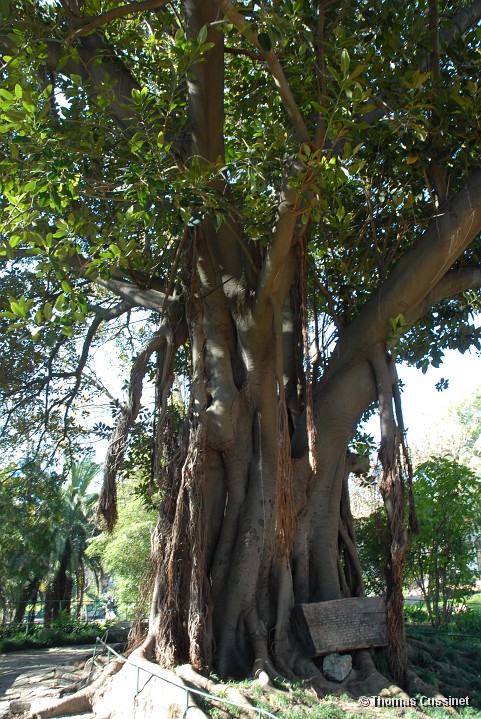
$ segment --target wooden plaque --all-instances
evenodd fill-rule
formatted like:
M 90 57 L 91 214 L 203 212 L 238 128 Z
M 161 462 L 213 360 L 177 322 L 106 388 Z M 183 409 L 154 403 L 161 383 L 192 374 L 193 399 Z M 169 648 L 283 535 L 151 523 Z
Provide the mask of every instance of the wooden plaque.
M 310 658 L 335 652 L 344 652 L 356 649 L 386 646 L 386 615 L 384 599 L 377 597 L 371 598 L 359 597 L 308 604 L 297 604 L 291 612 L 291 620 L 294 632 Z

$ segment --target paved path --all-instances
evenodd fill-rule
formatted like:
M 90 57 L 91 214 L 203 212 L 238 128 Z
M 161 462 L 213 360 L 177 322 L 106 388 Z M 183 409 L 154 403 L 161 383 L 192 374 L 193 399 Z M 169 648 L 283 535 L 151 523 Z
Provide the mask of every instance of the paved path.
M 93 653 L 93 646 L 81 646 L 77 647 L 64 647 L 41 650 L 30 650 L 8 653 L 0 655 L 0 719 L 7 713 L 11 701 L 31 702 L 35 700 L 51 697 L 58 697 L 59 690 L 80 678 L 82 665 Z M 80 715 L 86 719 L 93 715 Z M 81 719 L 79 714 L 76 719 Z

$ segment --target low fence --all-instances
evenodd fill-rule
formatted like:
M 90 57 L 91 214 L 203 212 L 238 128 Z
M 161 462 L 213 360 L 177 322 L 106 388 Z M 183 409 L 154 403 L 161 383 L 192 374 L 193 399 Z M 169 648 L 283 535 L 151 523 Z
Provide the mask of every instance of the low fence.
M 94 622 L 114 620 L 123 621 L 131 621 L 135 618 L 136 604 L 107 607 L 106 601 L 99 601 L 85 600 L 81 603 L 74 600 L 68 602 L 64 600 L 51 600 L 49 604 L 55 616 L 66 617 L 86 622 Z M 45 600 L 39 600 L 33 603 L 29 602 L 24 604 L 22 623 L 34 624 L 43 624 L 45 616 Z M 6 605 L 3 609 L 3 623 L 9 623 L 14 621 L 18 607 Z
M 278 719 L 275 715 L 264 709 L 259 707 L 250 707 L 235 701 L 212 695 L 198 689 L 180 685 L 161 676 L 143 666 L 140 666 L 130 659 L 123 656 L 107 644 L 108 631 L 102 638 L 97 637 L 92 660 L 92 664 L 100 668 L 103 666 L 97 662 L 97 657 L 103 655 L 107 655 L 109 664 L 112 655 L 123 662 L 131 665 L 136 671 L 136 688 L 135 697 L 141 692 L 140 683 L 140 673 L 143 672 L 160 681 L 174 686 L 178 689 L 182 689 L 185 693 L 185 710 L 183 716 L 187 718 L 188 710 L 193 707 L 189 702 L 191 695 L 202 697 L 207 701 L 217 704 L 221 704 L 225 706 L 236 707 L 244 711 L 257 715 L 258 719 L 265 717 L 269 719 Z

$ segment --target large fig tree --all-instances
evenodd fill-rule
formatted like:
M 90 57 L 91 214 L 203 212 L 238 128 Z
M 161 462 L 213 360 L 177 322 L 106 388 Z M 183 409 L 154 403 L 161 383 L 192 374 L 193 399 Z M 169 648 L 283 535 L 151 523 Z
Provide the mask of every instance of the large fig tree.
M 21 424 L 27 408 L 47 427 L 71 422 L 88 373 L 88 353 L 112 326 L 131 337 L 132 367 L 128 396 L 110 441 L 100 508 L 109 529 L 116 523 L 116 480 L 141 403 L 143 378 L 155 369 L 156 405 L 152 444 L 152 486 L 159 485 L 163 498 L 153 544 L 150 621 L 144 651 L 165 665 L 187 662 L 229 676 L 260 670 L 308 678 L 320 673 L 298 646 L 288 622 L 292 605 L 363 595 L 346 482 L 348 473 L 364 469 L 351 444 L 363 414 L 377 405 L 381 421 L 380 484 L 388 517 L 390 550 L 386 565 L 390 669 L 400 684 L 406 681 L 401 585 L 407 539 L 405 509 L 409 471 L 395 365 L 398 356 L 422 366 L 440 362 L 444 346 L 465 350 L 479 339 L 469 317 L 478 308 L 481 208 L 479 63 L 481 3 L 456 0 L 418 2 L 285 0 L 145 0 L 124 4 L 103 0 L 12 0 L 1 2 L 1 247 L 5 334 L 2 385 L 10 427 Z M 185 422 L 175 437 L 171 395 L 179 374 L 187 388 Z M 134 350 L 139 326 L 143 347 Z

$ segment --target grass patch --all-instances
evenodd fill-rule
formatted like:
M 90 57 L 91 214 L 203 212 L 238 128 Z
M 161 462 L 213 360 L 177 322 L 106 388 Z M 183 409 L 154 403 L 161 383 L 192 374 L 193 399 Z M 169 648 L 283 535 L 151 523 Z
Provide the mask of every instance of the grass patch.
M 469 706 L 457 708 L 461 719 L 481 719 L 481 637 L 450 635 L 448 631 L 435 629 L 428 625 L 407 627 L 408 638 L 415 640 L 420 655 L 415 660 L 415 670 L 422 679 L 446 697 L 469 698 Z M 392 719 L 419 719 L 419 708 L 429 719 L 452 719 L 451 709 L 421 705 L 421 699 L 417 696 L 418 708 L 379 706 L 364 707 L 358 702 L 346 696 L 332 696 L 320 698 L 302 682 L 277 685 L 282 692 L 266 693 L 259 685 L 248 681 L 231 684 L 245 695 L 254 706 L 264 708 L 279 719 Z M 202 709 L 210 719 L 222 719 L 255 716 L 241 710 L 227 707 L 223 710 L 215 707 L 207 701 L 202 701 Z

